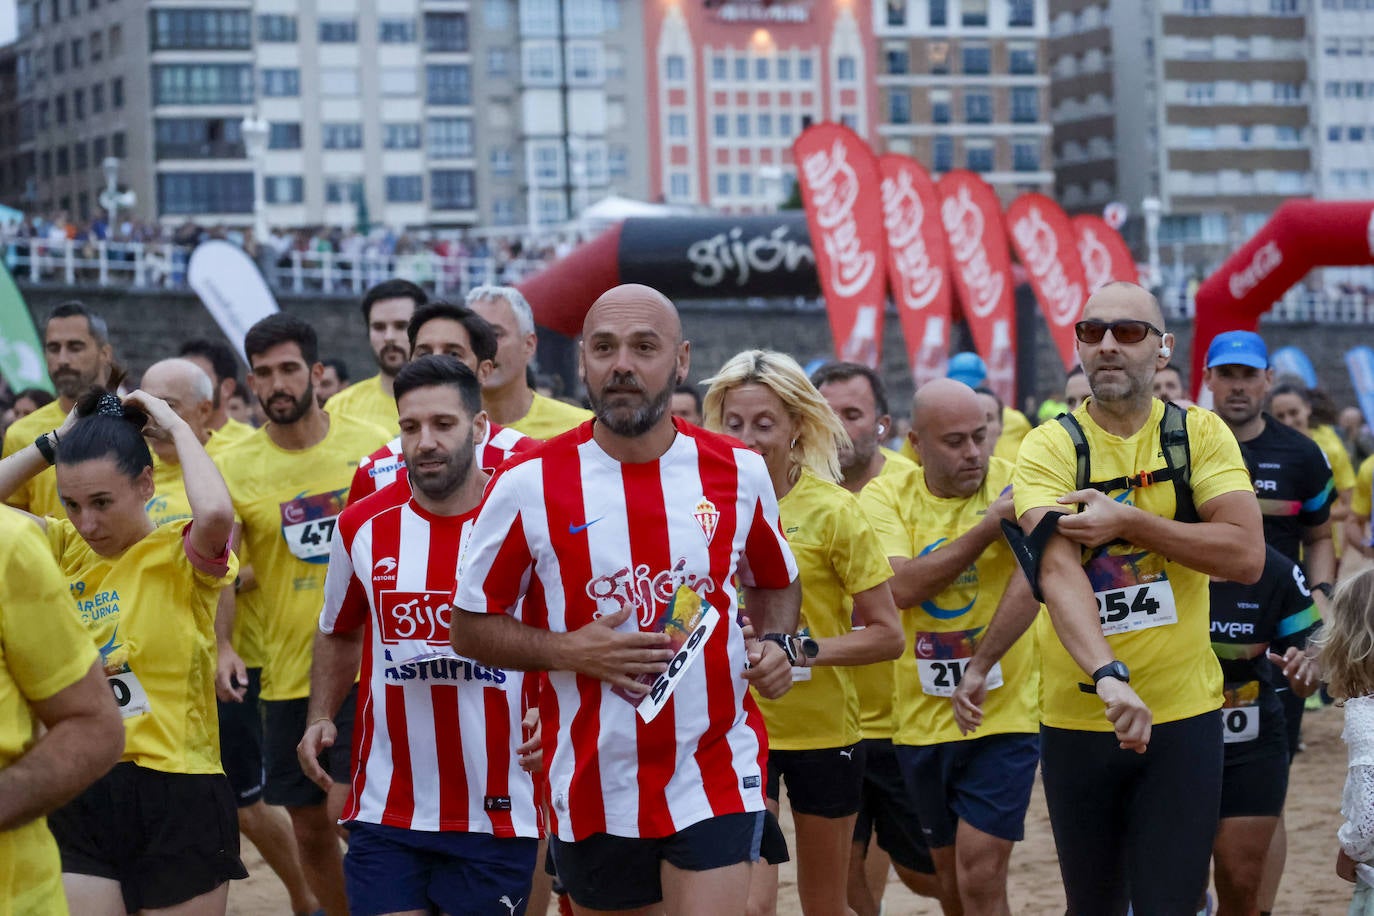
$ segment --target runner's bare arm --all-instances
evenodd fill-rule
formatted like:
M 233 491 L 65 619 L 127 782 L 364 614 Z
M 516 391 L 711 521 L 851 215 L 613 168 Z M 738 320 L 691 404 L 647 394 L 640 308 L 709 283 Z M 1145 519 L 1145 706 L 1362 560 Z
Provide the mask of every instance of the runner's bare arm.
M 981 724 L 982 716 L 981 706 L 986 697 L 985 681 L 990 670 L 1026 631 L 1034 621 L 1040 606 L 1033 596 L 1024 574 L 1018 569 L 1009 581 L 992 619 L 977 643 L 975 652 L 951 699 L 957 724 L 963 734 L 968 734 Z
M 32 702 L 32 707 L 48 730 L 17 761 L 0 770 L 0 832 L 11 830 L 64 804 L 105 773 L 119 760 L 124 748 L 124 726 L 98 660 L 82 678 L 45 700 Z
M 854 616 L 863 626 L 837 637 L 818 639 L 819 652 L 810 665 L 852 666 L 891 660 L 901 656 L 905 643 L 904 637 L 888 584 L 884 583 L 853 595 Z
M 297 748 L 298 760 L 305 775 L 327 792 L 334 781 L 320 764 L 318 758 L 323 751 L 333 746 L 338 736 L 333 720 L 343 703 L 360 667 L 365 628 L 358 627 L 351 630 L 331 633 L 317 632 L 314 641 L 310 680 L 311 688 L 307 712 L 307 726 Z
M 663 673 L 673 656 L 669 634 L 618 630 L 619 626 L 629 620 L 631 609 L 627 607 L 612 614 L 605 615 L 571 632 L 556 633 L 530 626 L 506 614 L 490 614 L 455 608 L 450 629 L 452 647 L 459 654 L 490 666 L 524 671 L 567 670 L 593 677 L 636 694 L 645 693 L 648 688 L 637 679 L 642 675 Z
M 0 460 L 0 500 L 6 500 L 18 490 L 29 480 L 50 466 L 36 446 L 31 443 Z
M 1190 568 L 1218 578 L 1249 584 L 1257 582 L 1263 571 L 1265 555 L 1262 520 L 1257 500 L 1252 492 L 1235 491 L 1216 496 L 1197 508 L 1201 522 L 1185 523 L 1162 517 L 1119 502 L 1096 490 L 1079 490 L 1060 498 L 1060 504 L 1083 503 L 1083 511 L 1065 516 L 1058 524 L 1058 534 L 1080 545 L 1092 547 L 1123 537 L 1138 546 L 1183 563 Z M 1028 529 L 1025 522 L 1030 513 L 1022 517 L 1022 527 Z
M 935 597 L 947 588 L 996 540 L 1001 537 L 1000 523 L 1003 518 L 1013 519 L 1012 497 L 1008 492 L 991 505 L 982 520 L 958 537 L 919 557 L 888 557 L 895 573 L 890 585 L 897 608 L 910 608 Z
M 221 590 L 218 598 L 214 625 L 217 649 L 216 692 L 219 699 L 226 702 L 241 702 L 247 688 L 247 675 L 246 666 L 232 645 L 232 635 L 236 613 L 235 597 L 233 587 L 229 586 Z
M 801 587 L 799 577 L 783 589 L 768 589 L 743 585 L 744 607 L 758 634 L 777 633 L 796 633 L 799 625 L 801 600 Z
M 1336 579 L 1336 562 L 1333 535 L 1334 522 L 1329 519 L 1320 525 L 1305 527 L 1302 533 L 1304 567 L 1308 583 L 1334 583 Z M 1329 610 L 1326 595 L 1320 591 L 1315 591 L 1313 598 L 1324 617 Z

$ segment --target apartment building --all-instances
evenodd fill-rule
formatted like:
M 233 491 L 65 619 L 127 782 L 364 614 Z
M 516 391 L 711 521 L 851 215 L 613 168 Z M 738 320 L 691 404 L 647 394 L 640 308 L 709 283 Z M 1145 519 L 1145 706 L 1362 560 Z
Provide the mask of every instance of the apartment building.
M 913 156 L 937 175 L 958 167 L 980 173 L 1006 201 L 1025 191 L 1051 191 L 1055 177 L 1051 162 L 1050 85 L 1046 56 L 1049 21 L 1048 0 L 874 0 L 873 10 L 877 55 L 878 133 L 886 150 Z

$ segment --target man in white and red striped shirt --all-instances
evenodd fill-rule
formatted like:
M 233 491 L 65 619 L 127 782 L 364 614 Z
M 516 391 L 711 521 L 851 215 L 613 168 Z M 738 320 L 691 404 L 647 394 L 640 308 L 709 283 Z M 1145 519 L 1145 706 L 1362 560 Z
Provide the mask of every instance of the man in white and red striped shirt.
M 766 696 L 780 696 L 791 685 L 790 663 L 779 645 L 746 638 L 739 619 L 738 581 L 759 632 L 794 633 L 800 604 L 795 562 L 779 529 L 776 499 L 762 459 L 734 440 L 674 421 L 667 409 L 673 390 L 688 374 L 688 349 L 676 311 L 666 297 L 647 287 L 630 285 L 606 292 L 588 313 L 580 346 L 583 373 L 596 418 L 512 461 L 495 477 L 464 557 L 451 634 L 458 652 L 503 667 L 549 671 L 540 707 L 552 805 L 550 849 L 560 878 L 580 912 L 638 909 L 665 901 L 669 913 L 742 913 L 747 901 L 749 864 L 758 856 L 764 809 L 761 760 L 767 748 L 761 717 L 747 690 L 751 682 Z M 507 615 L 528 594 L 522 620 Z
M 412 360 L 425 355 L 440 354 L 452 356 L 472 369 L 481 382 L 489 373 L 497 351 L 496 334 L 489 323 L 467 307 L 434 300 L 415 309 L 408 328 Z M 410 483 L 404 472 L 405 463 L 400 436 L 358 462 L 348 497 L 349 505 L 396 482 L 408 491 Z M 537 443 L 515 430 L 492 422 L 488 418 L 486 436 L 478 445 L 476 455 L 479 468 L 490 475 L 512 454 L 532 448 Z
M 341 820 L 352 828 L 344 869 L 350 911 L 356 915 L 411 912 L 501 912 L 501 898 L 518 914 L 529 894 L 539 832 L 532 781 L 520 762 L 524 674 L 488 666 L 454 655 L 448 634 L 459 560 L 474 523 L 488 477 L 475 462 L 476 446 L 487 438 L 477 376 L 452 357 L 428 355 L 406 364 L 394 380 L 403 449 L 411 489 L 395 484 L 345 509 L 332 546 L 312 669 L 308 728 L 299 753 L 307 775 L 326 786 L 329 778 L 315 761 L 320 748 L 335 740 L 332 718 L 361 667 L 351 784 Z

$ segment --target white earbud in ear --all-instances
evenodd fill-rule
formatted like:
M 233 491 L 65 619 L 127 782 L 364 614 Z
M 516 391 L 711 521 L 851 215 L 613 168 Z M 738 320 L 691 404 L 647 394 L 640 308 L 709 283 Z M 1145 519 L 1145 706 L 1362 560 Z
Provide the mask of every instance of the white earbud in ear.
M 886 430 L 886 426 L 883 424 L 877 424 L 877 431 L 881 436 Z
M 1172 349 L 1168 346 L 1161 346 L 1159 349 L 1159 355 L 1164 358 L 1169 358 L 1172 353 Z

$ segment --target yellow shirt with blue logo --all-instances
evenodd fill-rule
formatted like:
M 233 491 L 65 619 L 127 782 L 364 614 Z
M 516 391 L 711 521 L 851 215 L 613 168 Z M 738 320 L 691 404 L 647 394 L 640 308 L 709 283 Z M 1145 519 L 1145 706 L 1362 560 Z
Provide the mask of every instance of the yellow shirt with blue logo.
M 30 705 L 50 698 L 82 680 L 98 658 L 94 645 L 71 609 L 67 586 L 37 525 L 17 512 L 0 508 L 0 772 L 16 762 L 31 748 L 39 735 L 39 722 Z M 68 910 L 61 880 L 61 864 L 58 848 L 42 816 L 15 828 L 0 832 L 0 912 L 41 916 L 65 916 Z
M 234 582 L 238 561 L 227 549 L 224 557 L 191 559 L 186 534 L 191 522 L 175 522 L 155 529 L 115 558 L 98 555 L 67 520 L 48 517 L 46 533 L 52 552 L 66 579 L 79 618 L 92 636 L 124 719 L 126 739 L 122 760 L 171 774 L 221 774 L 218 719 L 214 681 L 217 657 L 214 621 L 219 590 Z
M 865 739 L 891 739 L 893 731 L 893 674 L 896 661 L 892 660 L 849 668 L 859 699 L 861 736 Z M 880 448 L 886 460 L 876 480 L 888 476 L 899 474 L 917 466 L 896 452 L 886 448 Z M 863 500 L 860 498 L 860 508 L 864 509 Z
M 983 725 L 969 737 L 959 734 L 950 700 L 979 638 L 990 622 L 1017 567 L 1007 542 L 1000 535 L 941 593 L 915 607 L 901 609 L 908 649 L 895 667 L 895 713 L 894 744 L 924 746 L 993 735 L 1038 732 L 1038 677 L 1034 639 L 1028 633 L 1015 642 L 989 675 Z M 911 559 L 929 554 L 983 522 L 988 508 L 1011 482 L 1012 465 L 994 457 L 981 487 L 968 498 L 940 498 L 930 491 L 920 468 L 873 481 L 861 494 L 860 499 L 889 557 Z
M 358 460 L 384 445 L 392 437 L 385 429 L 345 416 L 331 416 L 328 433 L 318 444 L 302 450 L 284 450 L 272 442 L 265 428 L 228 447 L 218 459 L 242 526 L 241 537 L 258 586 L 253 591 L 264 610 L 261 643 L 264 656 L 261 697 L 270 701 L 308 698 L 312 648 L 323 598 L 323 586 L 336 520 L 343 508 Z
M 792 489 L 779 500 L 779 519 L 797 564 L 802 593 L 799 631 L 814 638 L 840 637 L 852 630 L 853 595 L 883 584 L 893 573 L 867 520 L 859 510 L 855 497 L 843 488 L 804 471 Z M 860 737 L 858 696 L 848 667 L 824 666 L 799 669 L 801 678 L 780 700 L 757 699 L 767 727 L 769 748 L 780 750 L 807 750 L 842 747 L 856 743 Z
M 1210 644 L 1209 577 L 1178 561 L 1128 543 L 1115 543 L 1085 553 L 1084 567 L 1098 600 L 1100 617 L 1113 653 L 1131 669 L 1131 687 L 1150 708 L 1156 725 L 1181 720 L 1222 706 L 1222 672 Z M 1042 663 L 1042 719 L 1047 726 L 1106 733 L 1114 728 L 1103 715 L 1103 701 L 1077 687 L 1088 678 L 1058 640 L 1047 611 L 1042 610 L 1036 626 Z M 1057 421 L 1032 429 L 1022 446 L 1014 474 L 1015 507 L 1018 517 L 1039 506 L 1066 512 L 1055 500 L 1076 488 L 1076 454 L 1067 431 Z M 1215 413 L 1191 406 L 1187 411 L 1191 485 L 1196 507 L 1228 492 L 1254 493 L 1236 438 Z M 1089 446 L 1093 480 L 1106 480 L 1166 468 L 1158 434 L 1165 403 L 1155 398 L 1149 418 L 1133 436 L 1119 437 L 1102 429 L 1087 412 L 1091 399 L 1074 411 Z M 1167 481 L 1140 488 L 1112 492 L 1107 495 L 1159 516 L 1174 518 L 1176 489 Z

